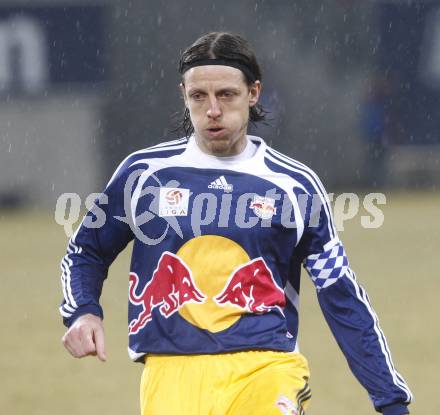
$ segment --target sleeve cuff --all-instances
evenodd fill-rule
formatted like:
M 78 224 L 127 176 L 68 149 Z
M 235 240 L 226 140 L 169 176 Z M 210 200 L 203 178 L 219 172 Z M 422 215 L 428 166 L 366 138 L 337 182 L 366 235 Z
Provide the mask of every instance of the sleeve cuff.
M 408 408 L 406 404 L 398 403 L 394 404 L 388 405 L 382 408 L 381 409 L 381 413 L 384 415 L 400 415 L 409 414 L 409 412 Z
M 76 319 L 85 314 L 92 314 L 103 319 L 103 311 L 101 306 L 94 304 L 88 304 L 79 307 L 72 316 L 67 318 L 63 318 L 63 322 L 66 327 L 69 327 L 73 324 Z

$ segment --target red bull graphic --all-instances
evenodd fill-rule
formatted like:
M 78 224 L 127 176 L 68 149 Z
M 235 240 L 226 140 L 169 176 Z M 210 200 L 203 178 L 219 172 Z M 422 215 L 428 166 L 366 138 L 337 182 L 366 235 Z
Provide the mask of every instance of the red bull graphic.
M 191 302 L 198 303 L 202 303 L 206 300 L 206 296 L 198 289 L 192 277 L 191 271 L 183 261 L 173 253 L 165 251 L 162 255 L 154 272 L 151 279 L 146 285 L 140 294 L 135 293 L 139 287 L 139 276 L 135 273 L 130 273 L 129 284 L 129 299 L 132 304 L 137 305 L 142 305 L 143 309 L 137 318 L 133 319 L 129 325 L 129 335 L 137 333 L 152 320 L 152 312 L 157 306 L 163 317 L 168 318 L 177 311 L 185 304 Z
M 274 279 L 272 273 L 263 259 L 259 257 L 245 264 L 237 269 L 230 277 L 223 291 L 213 299 L 219 305 L 226 305 L 227 303 L 246 310 L 253 313 L 267 313 L 275 308 L 283 314 L 282 310 L 286 304 L 284 292 L 277 284 Z
M 294 402 L 285 396 L 281 395 L 278 399 L 276 403 L 276 405 L 284 415 L 298 415 L 298 410 L 297 406 L 293 403 Z
M 265 220 L 270 219 L 276 214 L 275 199 L 268 197 L 258 196 L 260 195 L 254 195 L 253 201 L 251 203 L 249 207 L 252 209 L 257 216 Z
M 155 307 L 160 311 L 155 316 L 167 318 L 177 312 L 184 319 L 194 326 L 216 333 L 224 330 L 236 323 L 242 316 L 249 313 L 264 314 L 273 311 L 283 314 L 286 303 L 284 291 L 277 283 L 269 267 L 262 257 L 251 259 L 244 249 L 237 243 L 227 238 L 214 235 L 205 235 L 190 240 L 180 247 L 176 254 L 167 251 L 162 254 L 151 279 L 144 287 L 136 273 L 130 273 L 129 292 L 129 301 L 136 306 L 141 306 L 139 315 L 129 323 L 129 334 L 136 334 L 152 320 L 152 314 Z

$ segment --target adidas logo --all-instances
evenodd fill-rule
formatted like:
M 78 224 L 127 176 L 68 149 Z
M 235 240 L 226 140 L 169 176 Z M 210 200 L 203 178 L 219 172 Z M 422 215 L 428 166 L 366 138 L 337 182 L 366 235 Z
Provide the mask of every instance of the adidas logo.
M 233 188 L 233 186 L 232 184 L 228 184 L 224 176 L 222 175 L 217 179 L 209 184 L 208 187 L 208 188 L 213 189 L 220 189 L 225 191 L 226 192 L 232 192 Z

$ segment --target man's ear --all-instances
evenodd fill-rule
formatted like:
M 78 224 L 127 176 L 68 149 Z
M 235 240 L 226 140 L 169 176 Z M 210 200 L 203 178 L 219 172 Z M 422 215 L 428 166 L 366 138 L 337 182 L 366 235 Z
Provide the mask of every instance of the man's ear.
M 262 87 L 262 83 L 258 80 L 253 83 L 253 84 L 249 86 L 249 106 L 251 107 L 255 106 L 258 102 L 261 93 Z
M 186 91 L 185 86 L 183 82 L 182 81 L 179 85 L 185 105 L 186 108 L 188 108 L 186 95 Z

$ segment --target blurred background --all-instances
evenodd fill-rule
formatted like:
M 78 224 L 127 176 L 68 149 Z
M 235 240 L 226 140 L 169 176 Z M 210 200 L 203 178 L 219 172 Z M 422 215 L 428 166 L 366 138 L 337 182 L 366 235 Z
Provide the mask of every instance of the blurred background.
M 363 229 L 358 216 L 347 223 L 341 235 L 354 268 L 370 295 L 392 349 L 395 362 L 416 396 L 413 413 L 440 410 L 436 395 L 440 362 L 437 351 L 440 341 L 438 318 L 440 217 L 440 1 L 268 0 L 157 1 L 125 0 L 0 0 L 0 305 L 0 374 L 0 412 L 15 414 L 39 414 L 138 413 L 138 382 L 142 367 L 129 362 L 126 352 L 126 300 L 129 252 L 123 253 L 112 268 L 102 299 L 105 308 L 109 362 L 103 365 L 91 359 L 76 361 L 65 354 L 59 341 L 64 331 L 57 310 L 61 297 L 58 266 L 68 241 L 63 228 L 55 223 L 54 212 L 58 197 L 65 192 L 78 193 L 83 201 L 90 192 L 100 192 L 119 162 L 132 151 L 183 135 L 175 131 L 183 105 L 179 94 L 177 64 L 181 52 L 199 36 L 210 31 L 228 30 L 243 34 L 254 47 L 263 70 L 263 104 L 270 113 L 268 125 L 251 126 L 250 132 L 263 138 L 275 148 L 309 165 L 321 176 L 329 192 L 385 193 L 384 225 L 377 229 Z M 366 415 L 374 412 L 366 394 L 352 377 L 320 314 L 311 283 L 303 283 L 300 342 L 312 368 L 313 400 L 309 415 L 330 413 Z

